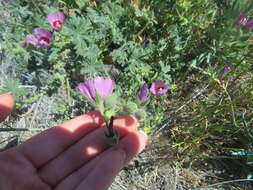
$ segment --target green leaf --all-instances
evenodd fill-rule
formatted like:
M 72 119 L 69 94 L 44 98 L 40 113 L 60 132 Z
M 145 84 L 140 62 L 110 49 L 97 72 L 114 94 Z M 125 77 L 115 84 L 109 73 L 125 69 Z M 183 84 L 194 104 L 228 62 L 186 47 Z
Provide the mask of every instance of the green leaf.
M 107 121 L 108 122 L 113 115 L 114 117 L 116 113 L 115 112 L 113 109 L 108 109 L 110 110 L 106 110 L 104 115 L 105 121 Z
M 133 113 L 137 111 L 138 107 L 136 103 L 132 102 L 127 102 L 126 108 L 128 112 Z
M 15 99 L 17 101 L 20 96 L 24 96 L 28 94 L 29 92 L 26 88 L 22 87 L 20 82 L 19 79 L 8 79 L 8 81 L 7 79 L 1 88 L 0 86 L 0 94 L 7 93 L 7 92 L 11 92 Z
M 116 93 L 112 93 L 112 94 L 106 97 L 105 102 L 105 106 L 107 107 L 111 107 L 115 106 L 118 102 L 118 95 Z
M 135 117 L 139 120 L 144 120 L 145 119 L 147 115 L 145 110 L 144 109 L 140 109 L 136 111 L 134 115 L 135 115 Z
M 89 1 L 90 0 L 75 0 L 76 3 L 80 9 L 84 8 L 87 4 Z
M 221 125 L 212 125 L 208 127 L 210 128 L 210 129 L 217 132 L 221 133 L 222 132 L 230 130 L 226 127 Z

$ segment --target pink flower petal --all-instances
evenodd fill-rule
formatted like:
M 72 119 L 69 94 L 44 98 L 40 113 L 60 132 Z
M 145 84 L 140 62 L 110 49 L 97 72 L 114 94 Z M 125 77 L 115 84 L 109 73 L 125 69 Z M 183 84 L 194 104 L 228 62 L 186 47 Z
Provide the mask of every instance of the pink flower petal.
M 53 29 L 58 30 L 62 27 L 62 25 L 65 21 L 65 17 L 63 13 L 57 12 L 59 13 L 53 13 L 48 15 L 47 18 L 47 19 L 49 23 Z
M 168 90 L 168 86 L 166 85 L 164 81 L 161 80 L 157 80 L 153 82 L 151 86 L 150 90 L 154 95 L 159 96 L 165 94 Z
M 106 79 L 102 77 L 96 77 L 94 81 L 94 85 L 96 90 L 96 92 L 98 92 L 101 98 L 104 99 L 113 92 L 114 88 L 115 88 L 114 81 L 108 78 L 109 79 Z
M 87 97 L 91 99 L 95 100 L 96 94 L 95 88 L 94 86 L 94 82 L 92 80 L 88 80 L 84 82 L 79 84 L 78 87 L 80 92 Z
M 145 82 L 141 87 L 140 90 L 139 98 L 141 102 L 142 103 L 146 102 L 148 98 L 149 91 L 148 86 Z

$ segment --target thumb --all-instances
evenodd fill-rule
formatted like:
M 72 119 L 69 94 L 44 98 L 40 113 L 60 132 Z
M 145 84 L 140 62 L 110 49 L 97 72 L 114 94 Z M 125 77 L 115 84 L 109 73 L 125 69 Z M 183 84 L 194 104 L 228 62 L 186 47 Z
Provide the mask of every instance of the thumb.
M 13 96 L 12 97 L 11 93 L 5 93 L 7 94 L 0 95 L 0 122 L 4 120 L 12 111 L 14 107 L 15 103 Z

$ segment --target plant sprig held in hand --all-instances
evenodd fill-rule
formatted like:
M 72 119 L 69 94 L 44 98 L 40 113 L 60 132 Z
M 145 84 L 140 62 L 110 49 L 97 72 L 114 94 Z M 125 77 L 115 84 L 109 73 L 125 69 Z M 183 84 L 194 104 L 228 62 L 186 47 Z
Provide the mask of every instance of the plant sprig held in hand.
M 168 90 L 168 86 L 166 85 L 164 81 L 158 80 L 154 81 L 151 85 L 150 90 L 145 82 L 140 89 L 138 98 L 139 98 L 136 102 L 128 101 L 120 101 L 119 94 L 115 92 L 115 82 L 109 78 L 97 77 L 93 80 L 87 80 L 81 83 L 79 83 L 78 88 L 81 93 L 90 100 L 93 105 L 100 111 L 104 118 L 107 131 L 105 135 L 110 145 L 114 145 L 118 143 L 120 134 L 114 129 L 113 122 L 116 115 L 123 114 L 130 114 L 135 115 L 136 118 L 141 120 L 145 119 L 146 113 L 145 108 L 146 104 L 149 97 L 149 91 L 155 96 L 160 96 L 166 94 Z
M 104 133 L 107 138 L 110 145 L 114 145 L 118 143 L 119 137 L 118 132 L 114 130 L 113 125 L 114 116 L 116 113 L 113 109 L 107 108 L 105 102 L 107 98 L 111 97 L 113 96 L 111 96 L 115 88 L 115 84 L 113 80 L 109 78 L 97 77 L 93 80 L 87 80 L 83 83 L 79 83 L 78 87 L 81 93 L 85 96 L 92 101 L 99 110 L 103 116 L 104 117 L 106 126 L 108 130 L 108 133 Z

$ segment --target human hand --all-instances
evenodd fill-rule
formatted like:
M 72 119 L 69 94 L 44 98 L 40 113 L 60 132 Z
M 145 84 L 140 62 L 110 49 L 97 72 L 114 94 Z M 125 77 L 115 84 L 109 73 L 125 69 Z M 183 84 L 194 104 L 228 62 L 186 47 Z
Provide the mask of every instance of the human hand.
M 121 137 L 118 145 L 111 147 L 108 144 L 104 135 L 106 128 L 102 127 L 104 122 L 102 116 L 97 112 L 91 112 L 75 118 L 55 127 L 49 129 L 33 137 L 21 145 L 0 153 L 0 189 L 3 190 L 104 190 L 109 187 L 118 173 L 126 163 L 143 150 L 146 144 L 147 137 L 141 132 L 137 131 L 138 124 L 135 119 L 129 116 L 122 117 L 115 119 L 114 124 L 115 129 L 119 131 Z M 5 94 L 0 96 L 0 121 L 4 120 L 11 112 L 14 106 L 14 100 L 10 94 Z

